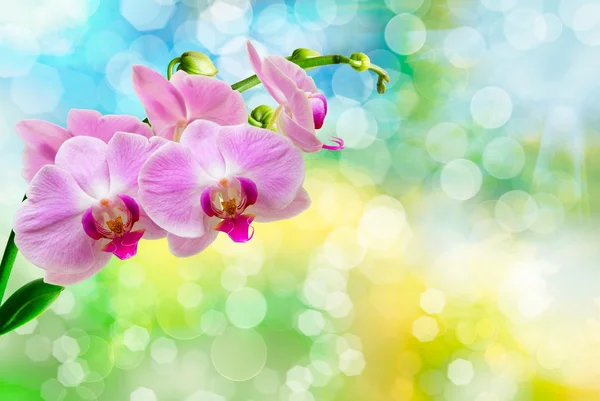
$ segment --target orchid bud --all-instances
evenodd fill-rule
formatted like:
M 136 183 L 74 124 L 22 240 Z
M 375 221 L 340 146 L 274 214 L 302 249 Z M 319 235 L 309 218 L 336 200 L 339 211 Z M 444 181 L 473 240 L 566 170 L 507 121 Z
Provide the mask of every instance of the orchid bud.
M 356 70 L 357 71 L 361 72 L 365 71 L 370 68 L 370 59 L 366 54 L 362 53 L 354 53 L 350 56 L 350 60 L 355 61 L 355 63 L 351 63 L 352 68 Z
M 182 70 L 189 74 L 201 75 L 213 77 L 219 72 L 208 56 L 203 53 L 194 51 L 187 51 L 182 54 L 180 58 L 180 63 L 177 68 L 177 70 Z
M 264 105 L 260 105 L 253 110 L 250 115 L 248 119 L 249 124 L 261 128 L 266 128 L 269 124 L 272 118 L 274 111 L 271 107 Z
M 317 51 L 305 48 L 299 48 L 295 50 L 294 51 L 289 59 L 292 61 L 297 62 L 302 61 L 307 59 L 321 56 L 321 54 Z

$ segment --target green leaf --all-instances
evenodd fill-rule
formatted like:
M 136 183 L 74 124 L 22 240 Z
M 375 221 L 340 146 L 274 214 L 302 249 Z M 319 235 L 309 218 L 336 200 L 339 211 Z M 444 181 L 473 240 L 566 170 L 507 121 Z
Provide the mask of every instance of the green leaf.
M 54 285 L 45 283 L 42 279 L 37 279 L 23 286 L 8 298 L 4 304 L 0 306 L 0 335 L 7 333 L 25 324 L 41 314 L 58 298 L 64 287 Z

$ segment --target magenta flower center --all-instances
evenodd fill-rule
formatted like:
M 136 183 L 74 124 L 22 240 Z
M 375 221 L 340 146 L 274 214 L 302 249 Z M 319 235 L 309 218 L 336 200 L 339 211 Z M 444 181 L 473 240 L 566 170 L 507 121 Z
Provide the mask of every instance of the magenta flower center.
M 113 198 L 105 198 L 86 210 L 82 218 L 83 229 L 89 237 L 97 241 L 103 239 L 112 240 L 102 248 L 103 251 L 110 252 L 121 259 L 127 259 L 135 255 L 137 251 L 137 245 L 146 230 L 143 229 L 132 232 L 132 228 L 139 219 L 139 207 L 136 201 L 132 198 L 126 195 L 118 195 Z
M 223 219 L 213 229 L 226 233 L 235 242 L 246 242 L 252 238 L 254 230 L 251 224 L 255 217 L 253 214 L 244 214 L 246 208 L 255 203 L 258 195 L 257 188 L 255 184 L 252 180 L 241 177 L 236 177 L 232 179 L 223 178 L 217 183 L 206 188 L 201 195 L 201 205 L 203 210 L 208 216 Z

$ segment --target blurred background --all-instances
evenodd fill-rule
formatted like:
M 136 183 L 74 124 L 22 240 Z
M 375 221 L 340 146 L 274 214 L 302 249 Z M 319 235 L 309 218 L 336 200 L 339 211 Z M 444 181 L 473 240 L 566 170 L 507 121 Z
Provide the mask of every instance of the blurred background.
M 210 0 L 3 0 L 0 24 L 0 240 L 4 244 L 26 185 L 20 176 L 22 144 L 12 126 L 21 119 L 44 119 L 63 125 L 71 107 L 145 116 L 130 86 L 131 64 L 143 64 L 164 72 L 169 61 L 188 49 L 208 53 L 220 71 L 218 78 L 233 83 L 251 74 L 243 43 L 250 37 L 262 54 L 289 55 L 296 47 L 309 47 L 325 54 L 363 52 L 391 74 L 386 94 L 377 94 L 374 76 L 343 66 L 324 67 L 310 72 L 329 100 L 330 112 L 320 136 L 336 135 L 346 140 L 347 150 L 307 155 L 307 186 L 313 206 L 298 218 L 273 224 L 257 224 L 253 241 L 240 246 L 221 236 L 209 251 L 186 260 L 169 255 L 165 241 L 144 242 L 134 260 L 113 262 L 93 279 L 68 288 L 46 314 L 0 339 L 0 400 L 259 401 L 363 401 L 446 400 L 453 401 L 600 400 L 600 262 L 598 219 L 600 191 L 600 100 L 600 3 L 596 0 L 308 0 L 284 1 Z M 19 256 L 9 284 L 9 293 L 43 273 Z M 274 103 L 261 87 L 243 93 L 250 107 Z

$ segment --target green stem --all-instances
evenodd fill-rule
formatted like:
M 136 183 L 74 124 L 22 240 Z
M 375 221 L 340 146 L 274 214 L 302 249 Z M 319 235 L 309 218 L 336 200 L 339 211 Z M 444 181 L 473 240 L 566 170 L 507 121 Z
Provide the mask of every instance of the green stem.
M 13 230 L 11 230 L 0 265 L 0 305 L 6 290 L 7 285 L 18 251 L 18 249 L 14 241 L 15 234 Z M 27 198 L 24 196 L 23 201 Z
M 0 303 L 2 301 L 12 269 L 14 263 L 18 252 L 18 249 L 14 242 L 14 238 L 15 234 L 12 229 L 0 264 Z
M 172 59 L 167 68 L 167 78 L 170 80 L 173 74 L 173 70 L 176 64 L 178 64 L 181 60 L 180 56 L 176 58 Z
M 290 60 L 302 68 L 305 69 L 328 65 L 345 64 L 355 67 L 359 67 L 361 65 L 358 61 L 349 59 L 348 57 L 340 55 L 327 55 L 325 56 L 314 57 L 299 61 Z M 260 81 L 256 75 L 254 75 L 232 85 L 232 89 L 243 92 L 259 84 Z M 386 71 L 382 68 L 372 63 L 368 69 L 379 76 L 379 81 L 385 82 L 389 82 L 389 77 Z

